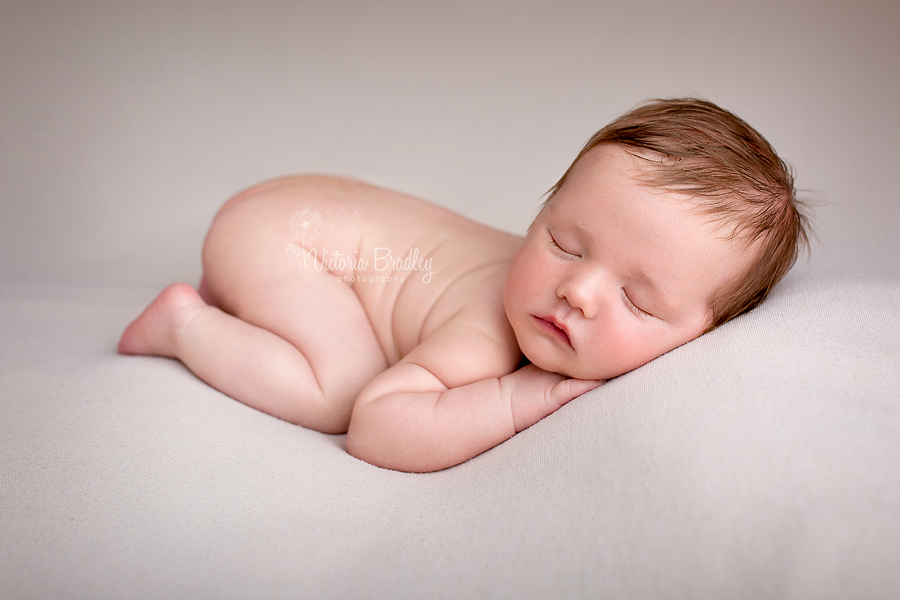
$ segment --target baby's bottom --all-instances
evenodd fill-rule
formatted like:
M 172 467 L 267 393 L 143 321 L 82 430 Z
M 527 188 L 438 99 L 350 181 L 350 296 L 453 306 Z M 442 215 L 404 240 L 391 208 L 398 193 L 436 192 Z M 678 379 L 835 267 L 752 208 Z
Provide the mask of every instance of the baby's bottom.
M 284 420 L 324 432 L 339 433 L 347 430 L 355 398 L 368 382 L 387 367 L 386 359 L 355 292 L 326 271 L 299 271 L 291 260 L 261 260 L 253 248 L 241 248 L 241 236 L 231 235 L 241 215 L 220 215 L 209 234 L 204 251 L 206 274 L 199 293 L 187 284 L 170 285 L 125 331 L 118 347 L 121 353 L 162 355 L 179 359 L 202 380 L 239 401 Z

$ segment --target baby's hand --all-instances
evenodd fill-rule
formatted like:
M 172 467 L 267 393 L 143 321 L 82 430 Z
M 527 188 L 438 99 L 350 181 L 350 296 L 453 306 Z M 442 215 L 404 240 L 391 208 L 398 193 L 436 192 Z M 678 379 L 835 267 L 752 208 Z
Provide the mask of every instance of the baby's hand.
M 572 379 L 553 373 L 545 371 L 533 365 L 528 365 L 500 379 L 501 393 L 511 404 L 515 428 L 517 433 L 525 429 L 553 412 L 574 398 L 600 386 L 605 381 Z

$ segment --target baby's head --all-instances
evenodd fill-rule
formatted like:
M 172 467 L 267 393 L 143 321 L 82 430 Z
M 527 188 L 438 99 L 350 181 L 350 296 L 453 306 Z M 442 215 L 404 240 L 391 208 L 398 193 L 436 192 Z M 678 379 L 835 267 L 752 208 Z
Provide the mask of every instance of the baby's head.
M 609 379 L 635 368 L 757 306 L 790 268 L 807 242 L 807 221 L 796 199 L 791 172 L 763 137 L 736 116 L 710 103 L 693 99 L 653 101 L 623 115 L 593 136 L 551 192 L 510 267 L 504 291 L 505 308 L 523 352 L 538 367 L 585 379 Z

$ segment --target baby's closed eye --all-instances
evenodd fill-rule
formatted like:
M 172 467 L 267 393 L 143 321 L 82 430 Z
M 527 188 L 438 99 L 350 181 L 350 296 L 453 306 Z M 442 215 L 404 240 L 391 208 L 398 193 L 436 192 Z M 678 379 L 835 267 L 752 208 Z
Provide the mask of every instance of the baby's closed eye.
M 548 229 L 548 234 L 551 246 L 566 255 L 570 257 L 576 258 L 580 258 L 581 255 L 569 249 L 567 243 L 565 248 Z
M 632 300 L 625 289 L 626 288 L 622 288 L 622 295 L 625 303 L 632 312 L 639 316 L 648 317 L 652 317 L 653 315 L 637 306 Z

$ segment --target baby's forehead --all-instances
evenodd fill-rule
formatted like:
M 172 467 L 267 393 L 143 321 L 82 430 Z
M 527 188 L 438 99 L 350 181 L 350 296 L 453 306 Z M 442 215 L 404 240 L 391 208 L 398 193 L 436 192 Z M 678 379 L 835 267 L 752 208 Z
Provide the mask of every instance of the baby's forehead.
M 749 224 L 739 208 L 746 201 L 736 193 L 724 191 L 711 196 L 693 192 L 688 185 L 673 184 L 658 175 L 665 171 L 665 163 L 671 159 L 660 153 L 649 150 L 626 148 L 611 144 L 604 144 L 591 150 L 577 161 L 571 175 L 557 191 L 545 201 L 544 208 L 557 215 L 584 225 L 591 204 L 567 202 L 567 193 L 578 187 L 577 193 L 591 197 L 594 202 L 604 202 L 608 190 L 610 173 L 620 184 L 636 186 L 657 200 L 679 208 L 682 212 L 697 217 L 682 225 L 698 230 L 697 236 L 703 234 L 725 241 L 734 242 L 748 250 L 755 246 L 757 240 L 748 238 Z M 578 164 L 584 162 L 583 168 Z

